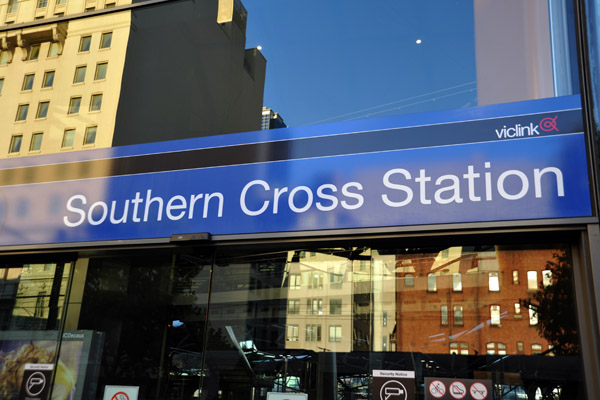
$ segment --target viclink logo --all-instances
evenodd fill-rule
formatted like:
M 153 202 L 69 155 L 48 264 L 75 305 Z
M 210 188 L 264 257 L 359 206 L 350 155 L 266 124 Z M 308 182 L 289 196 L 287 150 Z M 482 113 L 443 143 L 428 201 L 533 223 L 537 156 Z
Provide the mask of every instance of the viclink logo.
M 515 124 L 514 127 L 508 127 L 505 125 L 501 130 L 494 129 L 498 139 L 515 138 L 529 136 L 537 136 L 541 133 L 538 129 L 545 132 L 554 131 L 559 131 L 557 124 L 557 116 L 549 117 L 544 118 L 540 121 L 539 125 L 531 123 L 528 125 Z
M 507 128 L 507 126 L 503 126 L 501 130 L 496 129 L 495 131 L 497 136 L 499 139 L 506 138 L 513 138 L 529 136 L 539 135 L 539 130 L 538 132 L 539 125 L 535 125 L 531 122 L 528 126 L 526 125 L 517 124 L 513 127 Z

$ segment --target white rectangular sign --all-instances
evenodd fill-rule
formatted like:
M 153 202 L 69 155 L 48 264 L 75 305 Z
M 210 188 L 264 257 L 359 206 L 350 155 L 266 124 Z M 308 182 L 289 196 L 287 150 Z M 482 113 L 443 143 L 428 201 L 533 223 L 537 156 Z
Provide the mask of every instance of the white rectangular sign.
M 267 400 L 306 400 L 308 399 L 308 395 L 304 393 L 290 393 L 272 392 L 268 392 L 267 395 Z
M 120 386 L 106 385 L 103 400 L 138 400 L 139 386 Z

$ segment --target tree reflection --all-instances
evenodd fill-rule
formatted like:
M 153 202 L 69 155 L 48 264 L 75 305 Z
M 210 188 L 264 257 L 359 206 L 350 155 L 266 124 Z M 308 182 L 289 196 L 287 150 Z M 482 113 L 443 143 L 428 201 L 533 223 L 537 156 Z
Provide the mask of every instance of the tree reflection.
M 541 337 L 545 338 L 553 347 L 546 352 L 551 352 L 557 355 L 579 355 L 581 351 L 578 334 L 577 316 L 572 278 L 572 267 L 569 256 L 565 251 L 560 254 L 553 254 L 553 260 L 546 262 L 546 269 L 551 272 L 552 280 L 551 284 L 545 285 L 540 281 L 540 290 L 534 293 L 530 299 L 522 300 L 524 306 L 533 310 L 537 316 L 538 323 L 537 328 Z

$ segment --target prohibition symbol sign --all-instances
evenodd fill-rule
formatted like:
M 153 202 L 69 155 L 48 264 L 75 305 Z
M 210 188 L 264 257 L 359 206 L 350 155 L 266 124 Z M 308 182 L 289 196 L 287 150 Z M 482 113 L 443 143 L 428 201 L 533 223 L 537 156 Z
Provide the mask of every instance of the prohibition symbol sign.
M 112 396 L 111 400 L 130 400 L 129 397 L 126 393 L 122 392 L 118 392 Z
M 479 382 L 476 382 L 471 385 L 470 390 L 471 397 L 475 400 L 482 400 L 487 398 L 488 391 L 485 385 Z
M 466 386 L 461 382 L 458 381 L 454 381 L 449 387 L 449 391 L 451 396 L 455 399 L 462 399 L 466 396 L 467 392 Z
M 443 382 L 439 380 L 435 380 L 430 383 L 428 388 L 429 392 L 433 397 L 438 398 L 442 398 L 445 394 L 446 392 L 446 388 Z

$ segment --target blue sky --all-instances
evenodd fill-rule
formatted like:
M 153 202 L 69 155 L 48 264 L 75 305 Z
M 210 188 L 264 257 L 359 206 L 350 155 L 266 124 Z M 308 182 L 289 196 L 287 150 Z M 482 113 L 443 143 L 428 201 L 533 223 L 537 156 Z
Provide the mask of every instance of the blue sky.
M 472 106 L 476 104 L 473 12 L 473 2 L 465 0 L 376 0 L 366 1 L 348 0 L 343 2 L 330 0 L 244 0 L 244 5 L 248 11 L 247 48 L 261 46 L 267 61 L 264 105 L 280 113 L 290 127 L 322 122 L 330 122 Z

